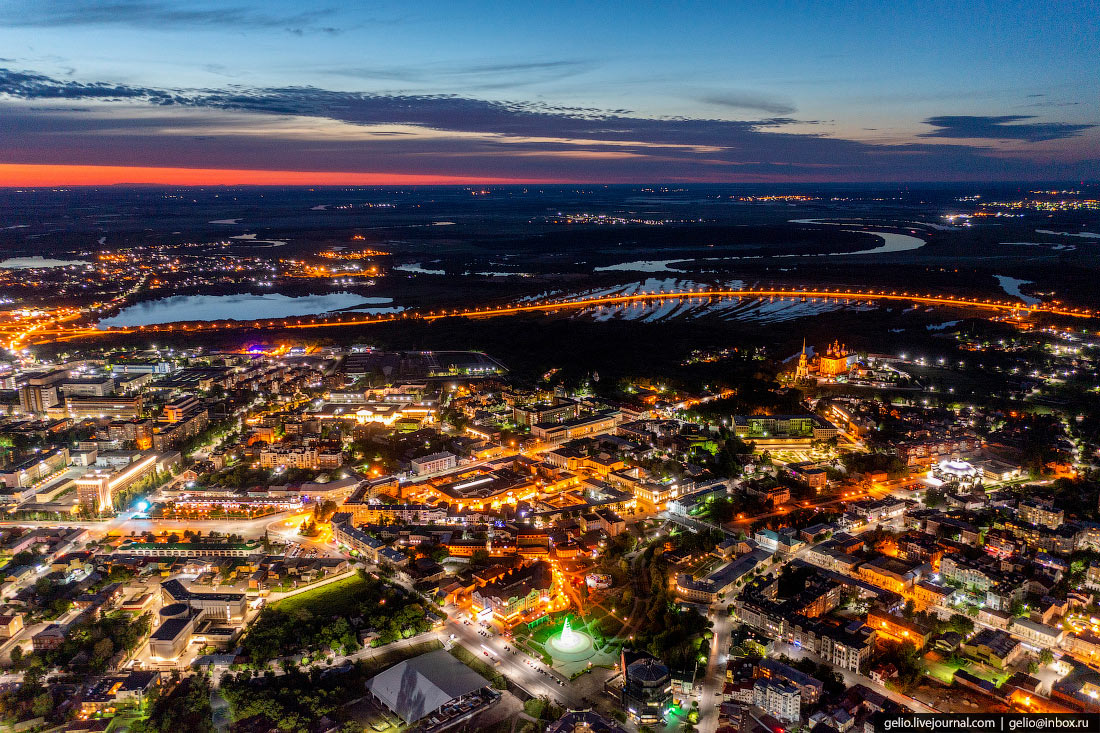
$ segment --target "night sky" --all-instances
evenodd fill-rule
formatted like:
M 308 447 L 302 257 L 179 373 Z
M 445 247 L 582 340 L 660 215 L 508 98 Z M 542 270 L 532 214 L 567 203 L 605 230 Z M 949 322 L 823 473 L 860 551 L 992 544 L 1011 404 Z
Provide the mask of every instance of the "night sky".
M 0 0 L 0 185 L 139 182 L 198 183 L 696 182 L 1039 180 L 1096 180 L 1100 166 L 1100 7 L 1095 0 L 1055 2 L 614 2 L 373 2 L 85 0 Z

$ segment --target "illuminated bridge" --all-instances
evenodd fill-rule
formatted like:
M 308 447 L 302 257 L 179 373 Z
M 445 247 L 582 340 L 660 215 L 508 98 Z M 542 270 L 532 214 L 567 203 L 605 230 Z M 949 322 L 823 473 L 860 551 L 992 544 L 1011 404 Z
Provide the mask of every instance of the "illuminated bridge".
M 618 295 L 584 296 L 562 300 L 547 300 L 506 306 L 434 311 L 416 316 L 428 320 L 449 317 L 491 317 L 529 312 L 545 312 L 566 309 L 583 309 L 588 307 L 689 299 L 773 298 L 849 303 L 883 301 L 896 301 L 927 305 L 970 308 L 1013 313 L 1047 313 L 1055 315 L 1089 318 L 1097 316 L 1096 312 L 1088 309 L 1067 307 L 1060 304 L 1042 304 L 1030 305 L 1015 301 L 890 291 L 874 291 L 815 289 L 699 289 L 692 290 L 658 291 Z
M 25 330 L 17 336 L 18 340 L 39 344 L 101 335 L 141 333 L 196 332 L 241 328 L 272 328 L 305 329 L 374 324 L 413 319 L 429 321 L 452 317 L 487 318 L 527 313 L 579 310 L 595 307 L 655 303 L 674 300 L 775 299 L 794 299 L 842 303 L 904 302 L 923 305 L 972 309 L 1020 315 L 1043 314 L 1079 318 L 1097 318 L 1098 312 L 1084 308 L 1075 308 L 1059 303 L 1026 304 L 1018 301 L 880 290 L 825 289 L 819 288 L 789 289 L 754 288 L 734 289 L 700 289 L 640 292 L 629 294 L 580 296 L 562 299 L 546 299 L 517 304 L 423 311 L 408 311 L 380 316 L 357 316 L 353 314 L 334 314 L 239 321 L 185 322 L 126 328 L 100 329 L 92 326 L 54 325 Z

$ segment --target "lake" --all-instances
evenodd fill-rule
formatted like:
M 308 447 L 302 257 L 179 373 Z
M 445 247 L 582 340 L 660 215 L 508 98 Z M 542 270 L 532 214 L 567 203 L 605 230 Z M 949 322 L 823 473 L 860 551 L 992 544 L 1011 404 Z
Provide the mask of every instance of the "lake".
M 403 308 L 386 305 L 392 303 L 392 298 L 370 298 L 347 292 L 293 297 L 279 294 L 187 295 L 170 297 L 139 303 L 125 308 L 117 314 L 98 322 L 100 327 L 130 327 L 187 321 L 250 320 L 323 314 L 341 310 L 371 313 L 383 313 L 400 312 Z
M 1040 299 L 1024 294 L 1020 286 L 1032 284 L 1034 282 L 1012 277 L 1000 275 L 994 275 L 999 284 L 1005 292 L 1020 299 L 1024 303 L 1030 305 L 1037 305 L 1042 302 Z
M 79 265 L 87 265 L 92 264 L 85 261 L 71 260 L 63 260 L 36 256 L 11 258 L 0 261 L 0 268 L 7 269 L 23 269 L 46 268 L 61 267 Z
M 925 244 L 925 240 L 913 236 L 895 233 L 864 230 L 844 230 L 853 233 L 862 233 L 871 234 L 882 239 L 882 245 L 867 249 L 845 252 L 837 252 L 769 255 L 761 254 L 741 256 L 685 258 L 662 260 L 640 260 L 593 268 L 595 272 L 612 271 L 635 271 L 656 273 L 665 272 L 684 272 L 684 267 L 677 267 L 678 263 L 689 264 L 694 261 L 703 262 L 715 262 L 754 259 L 761 259 L 765 257 L 784 258 L 802 257 L 806 258 L 898 253 L 918 249 Z M 794 223 L 806 223 L 839 225 L 839 223 L 813 219 L 790 220 Z

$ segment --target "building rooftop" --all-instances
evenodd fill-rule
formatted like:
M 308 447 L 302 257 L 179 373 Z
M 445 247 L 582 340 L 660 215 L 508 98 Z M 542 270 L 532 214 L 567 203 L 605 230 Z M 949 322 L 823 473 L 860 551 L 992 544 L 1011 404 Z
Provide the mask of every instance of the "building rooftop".
M 420 720 L 453 700 L 478 691 L 489 686 L 489 682 L 444 650 L 437 650 L 399 663 L 370 679 L 366 685 L 368 691 L 394 713 L 410 724 Z

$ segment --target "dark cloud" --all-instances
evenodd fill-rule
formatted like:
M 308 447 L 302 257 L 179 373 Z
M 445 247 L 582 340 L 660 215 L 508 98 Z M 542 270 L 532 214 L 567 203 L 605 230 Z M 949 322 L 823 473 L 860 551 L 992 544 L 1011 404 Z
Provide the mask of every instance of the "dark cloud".
M 139 99 L 162 103 L 166 100 L 170 100 L 170 95 L 163 90 L 105 83 L 83 83 L 71 81 L 60 81 L 44 75 L 7 69 L 0 69 L 0 94 L 23 99 Z
M 932 138 L 1014 140 L 1037 142 L 1070 138 L 1096 125 L 1043 122 L 1023 122 L 1036 117 L 1027 115 L 1004 115 L 1002 116 L 939 116 L 926 119 L 923 123 L 939 128 L 930 132 L 922 133 L 920 137 Z
M 1051 101 L 1041 101 L 1023 105 L 1020 106 L 1030 108 L 1060 108 L 1078 106 L 1082 104 L 1082 102 L 1076 101 L 1065 101 L 1061 102 Z
M 998 157 L 977 146 L 951 143 L 883 145 L 824 136 L 784 132 L 782 127 L 797 120 L 780 116 L 750 122 L 700 118 L 646 118 L 626 110 L 557 106 L 544 102 L 492 101 L 457 95 L 396 95 L 341 92 L 312 87 L 191 89 L 162 89 L 100 83 L 81 83 L 28 72 L 0 69 L 0 116 L 5 134 L 0 137 L 0 160 L 8 162 L 330 171 L 357 171 L 599 182 L 818 180 L 866 181 L 1075 179 L 1094 176 L 1096 160 L 1065 164 Z M 115 112 L 101 103 L 84 112 L 76 109 L 80 100 L 111 101 L 126 103 Z M 290 118 L 315 118 L 317 127 Z M 46 100 L 52 104 L 28 105 L 25 100 Z M 407 124 L 412 130 L 384 129 Z
M 284 14 L 268 13 L 230 4 L 203 6 L 189 2 L 171 2 L 159 0 L 51 0 L 22 6 L 8 3 L 0 7 L 0 23 L 10 26 L 25 27 L 61 27 L 106 25 L 158 29 L 169 27 L 212 27 L 222 29 L 279 29 L 299 35 L 309 32 L 336 33 L 337 29 L 331 26 L 322 26 L 318 23 L 334 13 L 329 9 L 310 10 Z
M 796 111 L 796 107 L 790 102 L 759 93 L 743 91 L 728 91 L 712 93 L 703 97 L 699 100 L 709 105 L 764 112 L 777 115 L 787 115 Z

